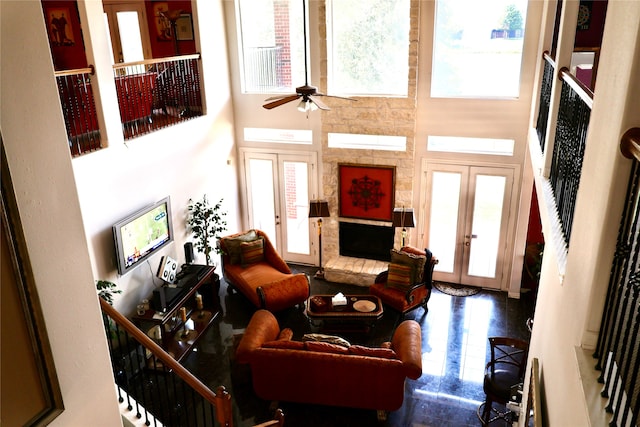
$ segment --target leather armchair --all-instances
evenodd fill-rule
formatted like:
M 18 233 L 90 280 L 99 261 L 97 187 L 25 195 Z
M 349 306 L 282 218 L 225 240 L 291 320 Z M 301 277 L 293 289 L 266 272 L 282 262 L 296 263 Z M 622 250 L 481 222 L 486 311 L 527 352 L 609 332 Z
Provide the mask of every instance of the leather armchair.
M 403 314 L 421 306 L 423 307 L 426 313 L 428 310 L 427 304 L 431 294 L 432 286 L 432 276 L 434 268 L 438 261 L 433 255 L 429 249 L 421 250 L 411 246 L 403 246 L 400 251 L 415 257 L 426 257 L 420 281 L 409 283 L 406 289 L 396 287 L 388 286 L 389 270 L 380 273 L 376 278 L 374 283 L 369 288 L 369 293 L 378 296 L 382 302 Z

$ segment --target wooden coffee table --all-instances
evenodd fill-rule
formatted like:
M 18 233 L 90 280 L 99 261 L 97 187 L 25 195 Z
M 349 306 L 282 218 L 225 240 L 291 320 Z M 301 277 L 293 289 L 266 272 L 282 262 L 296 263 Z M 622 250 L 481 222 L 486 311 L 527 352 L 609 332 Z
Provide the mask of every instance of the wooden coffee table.
M 381 301 L 377 296 L 369 295 L 345 295 L 347 301 L 346 305 L 333 306 L 331 302 L 333 295 L 315 295 L 308 298 L 306 306 L 306 313 L 312 329 L 324 332 L 357 332 L 368 333 L 375 324 L 383 315 L 383 306 Z M 318 305 L 316 301 L 322 302 Z

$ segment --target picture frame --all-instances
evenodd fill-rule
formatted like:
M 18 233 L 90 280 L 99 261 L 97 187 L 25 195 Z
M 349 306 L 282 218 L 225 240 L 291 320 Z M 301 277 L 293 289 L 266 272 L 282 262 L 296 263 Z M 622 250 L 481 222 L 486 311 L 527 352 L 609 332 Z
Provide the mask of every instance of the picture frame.
M 179 41 L 194 40 L 193 28 L 192 17 L 190 13 L 182 13 L 176 22 L 176 39 Z
M 395 192 L 395 166 L 388 166 L 353 164 L 338 164 L 339 203 L 339 217 L 391 222 L 393 212 Z
M 33 270 L 28 251 L 22 223 L 19 213 L 13 182 L 9 169 L 5 149 L 0 135 L 1 190 L 0 205 L 0 239 L 3 252 L 1 264 L 2 276 L 2 299 L 3 297 L 1 332 L 3 345 L 11 342 L 11 351 L 3 355 L 3 364 L 15 368 L 6 373 L 3 368 L 3 385 L 13 392 L 7 393 L 6 406 L 15 408 L 13 412 L 3 417 L 3 421 L 11 425 L 18 425 L 17 421 L 30 420 L 26 425 L 34 426 L 48 425 L 64 411 L 63 397 L 58 377 Z
M 49 39 L 51 46 L 74 46 L 75 44 L 73 24 L 69 7 L 45 7 L 45 17 Z

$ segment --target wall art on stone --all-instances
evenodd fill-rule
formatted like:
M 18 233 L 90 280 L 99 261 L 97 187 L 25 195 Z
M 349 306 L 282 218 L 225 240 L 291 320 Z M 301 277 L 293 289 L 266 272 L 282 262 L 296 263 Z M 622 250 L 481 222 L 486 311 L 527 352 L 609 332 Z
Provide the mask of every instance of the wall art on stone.
M 356 164 L 338 164 L 339 198 L 339 217 L 384 221 L 391 221 L 394 204 L 395 184 L 395 166 L 362 165 Z

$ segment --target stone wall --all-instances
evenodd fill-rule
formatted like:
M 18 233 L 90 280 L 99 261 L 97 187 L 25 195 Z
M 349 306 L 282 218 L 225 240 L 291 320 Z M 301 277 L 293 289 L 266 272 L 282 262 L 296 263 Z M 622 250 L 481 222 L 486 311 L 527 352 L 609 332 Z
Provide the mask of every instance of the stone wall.
M 411 0 L 411 12 L 409 58 L 408 98 L 358 97 L 356 102 L 337 99 L 330 99 L 331 112 L 322 112 L 322 194 L 329 204 L 331 217 L 324 220 L 322 233 L 323 253 L 323 265 L 335 264 L 335 258 L 339 257 L 338 238 L 338 207 L 338 164 L 343 163 L 373 165 L 395 166 L 395 207 L 413 207 L 415 160 L 416 95 L 419 11 L 421 1 Z M 335 133 L 405 136 L 407 140 L 406 151 L 402 152 L 394 151 L 342 149 L 329 148 L 327 134 Z M 319 8 L 321 69 L 320 91 L 326 94 L 327 86 L 326 11 L 324 2 L 316 2 Z M 390 225 L 392 223 L 372 221 L 347 219 L 350 221 L 379 225 Z M 398 229 L 395 236 L 395 247 L 400 247 L 401 237 Z

